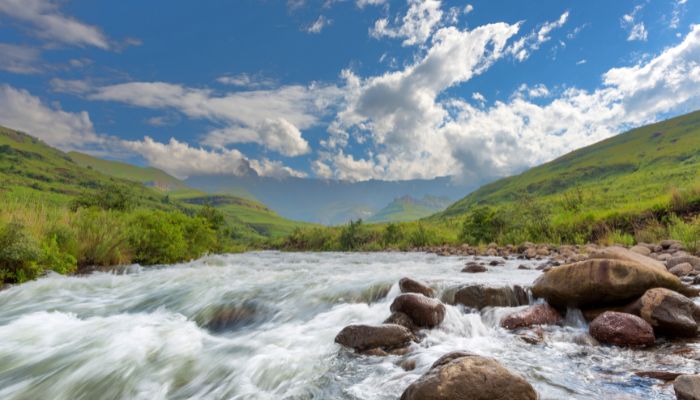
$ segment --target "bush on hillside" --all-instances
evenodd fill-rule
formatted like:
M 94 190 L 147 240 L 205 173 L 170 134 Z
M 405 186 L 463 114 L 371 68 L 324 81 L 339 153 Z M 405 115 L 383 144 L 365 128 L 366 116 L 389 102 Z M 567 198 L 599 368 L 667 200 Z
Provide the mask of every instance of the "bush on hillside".
M 74 211 L 80 208 L 89 208 L 96 207 L 105 210 L 128 211 L 132 209 L 135 205 L 133 200 L 134 195 L 131 189 L 123 185 L 111 184 L 102 187 L 95 192 L 87 192 L 78 197 L 73 201 L 71 206 Z
M 42 251 L 38 263 L 42 268 L 44 270 L 50 270 L 64 275 L 74 273 L 77 269 L 77 259 L 72 254 L 61 251 L 56 236 L 53 235 L 42 243 Z
M 78 245 L 78 253 L 77 260 L 79 266 L 108 266 L 129 263 L 130 259 L 128 247 L 127 226 L 123 213 L 92 208 L 90 209 L 79 209 L 72 219 L 72 225 Z
M 382 243 L 386 246 L 391 246 L 400 244 L 404 239 L 404 233 L 402 228 L 400 224 L 394 223 L 390 223 L 386 225 L 386 226 L 382 235 Z
M 41 274 L 42 270 L 38 263 L 41 254 L 41 250 L 37 242 L 28 232 L 23 225 L 14 222 L 5 225 L 0 230 L 0 283 L 20 283 L 37 278 Z
M 374 235 L 364 225 L 362 219 L 358 219 L 348 222 L 350 223 L 342 228 L 340 234 L 339 241 L 341 249 L 347 251 L 356 250 L 369 243 L 375 239 Z
M 675 215 L 671 215 L 669 219 L 669 225 L 668 229 L 670 238 L 682 242 L 686 250 L 692 253 L 697 253 L 700 249 L 700 220 L 696 219 L 692 221 L 687 222 Z
M 489 207 L 485 206 L 479 206 L 472 209 L 463 222 L 460 238 L 462 241 L 471 244 L 487 243 L 496 241 L 501 233 L 505 228 L 506 224 L 504 220 L 498 215 L 496 211 Z

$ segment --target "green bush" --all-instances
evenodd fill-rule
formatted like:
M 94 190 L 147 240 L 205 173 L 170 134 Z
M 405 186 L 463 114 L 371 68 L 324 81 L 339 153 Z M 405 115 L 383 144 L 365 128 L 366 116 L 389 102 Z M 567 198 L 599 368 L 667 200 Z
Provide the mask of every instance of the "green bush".
M 687 222 L 675 215 L 671 215 L 669 219 L 669 225 L 668 229 L 670 238 L 682 242 L 686 250 L 692 253 L 697 253 L 700 248 L 700 222 L 696 219 L 691 222 Z
M 483 206 L 472 209 L 463 222 L 462 229 L 460 236 L 460 240 L 472 244 L 486 243 L 496 241 L 501 233 L 505 228 L 505 222 L 492 208 Z
M 10 223 L 0 228 L 0 283 L 20 283 L 37 278 L 42 273 L 42 269 L 37 263 L 41 255 L 41 249 L 36 241 L 21 224 L 15 223 Z
M 71 254 L 61 251 L 56 236 L 53 235 L 42 243 L 42 251 L 38 263 L 44 270 L 52 270 L 61 274 L 67 274 L 74 273 L 77 269 L 77 259 Z
M 124 264 L 130 262 L 125 214 L 120 212 L 91 208 L 89 209 L 80 209 L 74 216 L 72 223 L 78 244 L 78 253 L 77 260 L 79 266 L 107 266 Z
M 402 228 L 400 224 L 394 223 L 389 223 L 385 228 L 382 237 L 382 243 L 386 246 L 397 245 L 404 240 L 404 233 Z
M 105 210 L 127 211 L 132 210 L 135 204 L 133 200 L 135 196 L 129 188 L 121 185 L 114 184 L 104 186 L 95 192 L 87 192 L 76 198 L 71 205 L 74 211 L 80 208 L 89 208 L 96 207 Z
M 339 240 L 341 249 L 346 251 L 358 249 L 364 245 L 370 243 L 373 239 L 373 235 L 363 224 L 362 218 L 351 222 L 341 229 Z

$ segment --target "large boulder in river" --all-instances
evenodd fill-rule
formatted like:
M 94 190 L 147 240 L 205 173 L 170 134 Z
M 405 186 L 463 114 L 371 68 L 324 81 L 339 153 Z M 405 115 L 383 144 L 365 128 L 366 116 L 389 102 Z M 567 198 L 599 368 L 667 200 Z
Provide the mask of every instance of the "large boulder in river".
M 385 350 L 390 350 L 407 346 L 414 339 L 414 335 L 406 328 L 402 326 L 394 324 L 385 324 L 380 326 L 360 325 L 351 325 L 344 328 L 335 338 L 335 342 L 341 345 L 352 348 L 360 352 L 372 349 L 379 348 Z
M 521 377 L 510 372 L 494 359 L 463 352 L 455 352 L 447 354 L 436 361 L 428 372 L 409 386 L 401 396 L 401 400 L 491 400 L 498 399 L 521 400 L 535 400 L 539 397 L 533 387 Z
M 593 320 L 589 326 L 589 333 L 597 340 L 602 343 L 631 347 L 646 346 L 651 345 L 655 342 L 655 338 L 653 328 L 644 320 L 636 315 L 611 311 L 607 311 Z
M 444 319 L 446 311 L 445 306 L 439 301 L 420 294 L 408 293 L 397 296 L 390 307 L 391 313 L 400 312 L 408 315 L 417 326 L 424 328 L 432 328 L 440 324 Z
M 639 299 L 628 307 L 626 310 L 639 316 L 649 323 L 657 333 L 672 336 L 692 337 L 697 335 L 698 325 L 694 318 L 694 314 L 696 311 L 696 306 L 693 301 L 678 293 L 664 288 L 655 288 L 649 290 Z
M 590 256 L 591 259 L 611 259 L 634 262 L 648 267 L 657 269 L 661 271 L 666 271 L 666 266 L 661 262 L 641 254 L 626 249 L 618 246 L 614 246 L 610 247 L 606 247 L 593 252 Z
M 454 292 L 454 297 L 448 301 L 453 304 L 460 304 L 470 308 L 480 310 L 486 307 L 515 307 L 529 304 L 528 294 L 525 289 L 520 286 L 491 287 L 483 285 L 472 285 L 460 288 Z
M 677 400 L 700 400 L 700 375 L 681 375 L 675 379 L 673 385 Z
M 507 329 L 511 330 L 538 325 L 551 325 L 559 323 L 562 319 L 562 317 L 557 310 L 545 303 L 543 304 L 537 304 L 520 311 L 508 315 L 501 320 L 501 326 Z
M 600 306 L 627 301 L 637 298 L 651 288 L 662 287 L 685 293 L 688 289 L 679 278 L 665 270 L 661 270 L 653 266 L 620 259 L 593 259 L 554 268 L 541 275 L 535 282 L 532 290 L 533 296 L 546 299 L 548 303 L 556 307 L 565 307 Z
M 399 282 L 399 286 L 401 293 L 415 293 L 422 294 L 428 297 L 433 297 L 434 293 L 434 290 L 425 284 L 415 280 L 405 277 L 407 278 L 402 278 Z

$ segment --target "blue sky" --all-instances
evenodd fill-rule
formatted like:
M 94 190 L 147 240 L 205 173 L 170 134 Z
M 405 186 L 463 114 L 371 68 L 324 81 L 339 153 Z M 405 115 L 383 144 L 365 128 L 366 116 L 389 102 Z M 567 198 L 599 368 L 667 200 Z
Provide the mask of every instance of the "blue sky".
M 582 1 L 298 0 L 176 1 L 0 0 L 0 124 L 29 132 L 58 147 L 159 167 L 181 178 L 196 174 L 256 174 L 279 177 L 290 175 L 353 180 L 430 178 L 449 175 L 468 182 L 509 175 L 635 126 L 700 108 L 700 24 L 698 0 L 620 1 Z

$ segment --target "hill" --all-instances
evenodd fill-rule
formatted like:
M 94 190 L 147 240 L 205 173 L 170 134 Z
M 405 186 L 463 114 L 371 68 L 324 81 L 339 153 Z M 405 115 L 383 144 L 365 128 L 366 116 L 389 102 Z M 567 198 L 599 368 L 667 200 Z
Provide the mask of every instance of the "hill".
M 370 223 L 397 222 L 414 221 L 428 216 L 445 209 L 451 203 L 450 198 L 430 196 L 424 196 L 423 199 L 416 199 L 410 196 L 404 196 L 396 199 L 371 217 L 366 220 Z
M 675 189 L 686 190 L 696 186 L 700 178 L 700 110 L 692 113 L 635 129 L 565 155 L 553 161 L 531 169 L 517 176 L 505 178 L 484 186 L 448 207 L 444 212 L 434 215 L 433 219 L 453 218 L 466 214 L 476 206 L 491 206 L 496 208 L 516 205 L 525 195 L 549 206 L 562 220 L 577 214 L 598 218 L 620 213 L 634 213 L 652 209 L 657 206 L 668 203 L 669 193 Z

